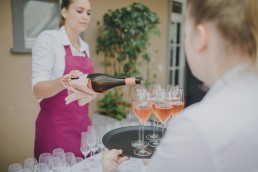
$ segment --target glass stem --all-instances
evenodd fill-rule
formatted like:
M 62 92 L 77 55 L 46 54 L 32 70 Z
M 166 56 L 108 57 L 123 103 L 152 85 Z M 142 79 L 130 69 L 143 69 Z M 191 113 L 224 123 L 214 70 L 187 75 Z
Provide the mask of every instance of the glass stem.
M 141 141 L 141 123 L 139 123 L 138 134 L 139 137 L 138 140 Z
M 143 150 L 145 146 L 144 143 L 144 126 L 145 125 L 141 124 L 142 136 L 142 140 L 141 138 L 142 142 L 142 148 Z
M 156 126 L 156 118 L 154 118 L 153 125 L 154 126 L 153 133 L 154 138 L 155 138 L 155 134 Z
M 165 132 L 165 125 L 167 124 L 162 124 L 162 138 L 164 136 Z

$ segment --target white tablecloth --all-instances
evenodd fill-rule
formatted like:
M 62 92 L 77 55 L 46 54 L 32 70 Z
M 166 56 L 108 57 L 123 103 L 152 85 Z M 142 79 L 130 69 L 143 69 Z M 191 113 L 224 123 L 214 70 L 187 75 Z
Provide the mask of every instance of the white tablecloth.
M 102 172 L 102 166 L 101 162 L 102 158 L 102 153 L 100 153 L 91 158 L 95 161 L 94 162 L 96 165 L 96 167 L 92 167 L 90 162 L 90 158 L 88 158 L 85 160 L 78 163 L 74 165 L 71 169 L 72 172 Z M 122 163 L 119 167 L 119 171 L 122 172 L 138 172 L 142 171 L 142 170 L 144 166 L 143 161 L 142 159 L 130 158 L 130 159 Z M 85 170 L 84 164 L 85 163 L 87 163 L 87 167 L 90 167 L 86 169 Z M 66 168 L 66 172 L 70 172 L 70 168 Z

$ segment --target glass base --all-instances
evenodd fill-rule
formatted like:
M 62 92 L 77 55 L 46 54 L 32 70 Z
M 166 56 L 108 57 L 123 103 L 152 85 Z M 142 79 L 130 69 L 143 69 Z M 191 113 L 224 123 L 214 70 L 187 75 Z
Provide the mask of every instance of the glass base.
M 135 140 L 137 141 L 133 141 L 131 144 L 131 146 L 135 147 L 136 148 L 141 148 L 143 145 L 143 144 L 141 140 Z M 148 145 L 149 144 L 145 141 L 144 140 L 144 147 L 147 147 Z
M 158 139 L 156 140 L 157 139 L 153 140 L 148 143 L 149 145 L 149 146 L 153 147 L 157 147 L 159 143 L 159 140 Z
M 162 137 L 156 134 L 150 134 L 145 137 L 149 140 L 160 139 Z
M 147 148 L 142 148 L 144 149 L 136 149 L 134 150 L 134 154 L 138 155 L 139 156 L 149 156 L 153 153 L 151 149 Z

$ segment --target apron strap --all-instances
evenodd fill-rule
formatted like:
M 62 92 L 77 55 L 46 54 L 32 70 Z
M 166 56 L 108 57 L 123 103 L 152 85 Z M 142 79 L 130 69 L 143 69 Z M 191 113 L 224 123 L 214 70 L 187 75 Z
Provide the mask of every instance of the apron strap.
M 72 55 L 72 53 L 69 45 L 65 45 L 64 48 L 67 56 L 68 55 Z

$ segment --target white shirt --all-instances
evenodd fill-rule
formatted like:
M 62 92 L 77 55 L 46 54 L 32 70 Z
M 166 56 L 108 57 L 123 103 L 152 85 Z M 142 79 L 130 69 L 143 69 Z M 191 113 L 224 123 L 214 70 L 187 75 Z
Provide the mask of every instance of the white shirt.
M 33 86 L 40 81 L 52 80 L 57 78 L 63 75 L 65 68 L 65 51 L 64 46 L 69 44 L 72 54 L 78 56 L 85 56 L 84 52 L 85 50 L 89 58 L 89 48 L 88 44 L 84 42 L 80 37 L 79 41 L 80 45 L 80 49 L 79 53 L 75 48 L 72 47 L 64 27 L 62 27 L 58 30 L 50 30 L 42 32 L 37 38 L 35 43 L 32 49 L 32 86 Z
M 164 138 L 144 171 L 149 172 L 237 172 L 258 172 L 258 82 L 258 78 L 257 74 L 252 66 L 245 64 L 233 69 L 222 77 L 210 90 L 201 102 L 187 108 L 176 118 L 171 120 L 168 124 L 168 128 Z

